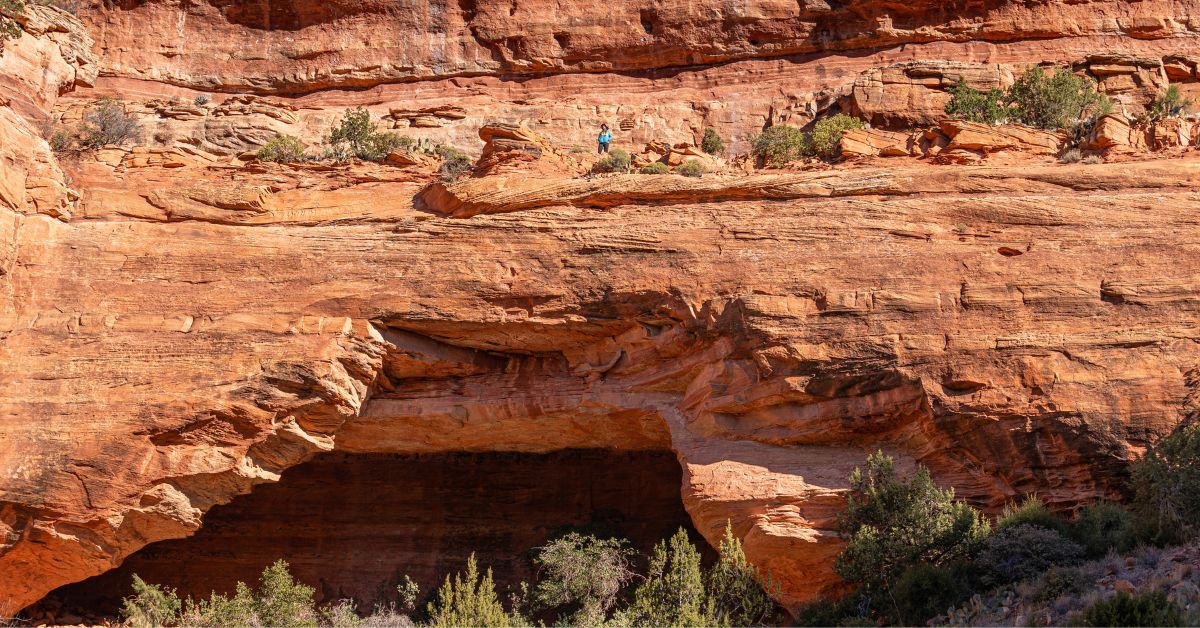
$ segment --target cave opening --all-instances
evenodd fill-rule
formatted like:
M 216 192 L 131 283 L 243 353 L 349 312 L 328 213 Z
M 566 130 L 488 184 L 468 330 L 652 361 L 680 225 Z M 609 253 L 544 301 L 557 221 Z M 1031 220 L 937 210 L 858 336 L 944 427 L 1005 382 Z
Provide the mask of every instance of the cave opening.
M 297 580 L 314 587 L 320 604 L 353 597 L 362 613 L 395 598 L 395 586 L 407 575 L 420 585 L 423 596 L 435 590 L 445 575 L 461 570 L 472 551 L 482 567 L 492 567 L 501 598 L 535 575 L 531 549 L 569 530 L 628 538 L 643 556 L 682 525 L 708 558 L 714 554 L 692 527 L 680 497 L 681 470 L 673 452 L 574 449 L 538 454 L 516 453 L 363 454 L 329 453 L 286 471 L 277 483 L 265 484 L 225 505 L 212 508 L 195 536 L 149 544 L 112 571 L 55 590 L 42 603 L 80 617 L 115 617 L 135 573 L 147 581 L 176 588 L 181 597 L 206 598 L 213 592 L 232 593 L 238 581 L 255 583 L 264 567 L 281 558 L 288 561 Z

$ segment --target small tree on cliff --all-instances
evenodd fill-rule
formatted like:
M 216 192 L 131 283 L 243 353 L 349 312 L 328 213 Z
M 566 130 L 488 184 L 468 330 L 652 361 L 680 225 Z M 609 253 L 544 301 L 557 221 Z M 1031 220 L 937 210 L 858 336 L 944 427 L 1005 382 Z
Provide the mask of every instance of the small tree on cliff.
M 933 482 L 928 469 L 919 465 L 915 475 L 907 479 L 897 478 L 892 457 L 879 452 L 868 457 L 866 471 L 856 468 L 850 477 L 851 490 L 844 511 L 839 516 L 839 527 L 848 544 L 835 562 L 835 570 L 846 581 L 870 588 L 878 587 L 886 589 L 905 568 L 916 563 L 940 565 L 969 556 L 990 530 L 990 526 L 980 513 L 963 502 L 955 500 L 953 489 L 940 489 Z

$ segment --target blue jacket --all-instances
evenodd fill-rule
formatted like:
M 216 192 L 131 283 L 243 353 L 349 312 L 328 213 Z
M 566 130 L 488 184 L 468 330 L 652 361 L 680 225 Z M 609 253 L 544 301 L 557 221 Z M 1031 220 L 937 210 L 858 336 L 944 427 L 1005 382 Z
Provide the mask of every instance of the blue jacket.
M 611 142 L 613 136 L 610 130 L 604 130 L 599 134 L 598 138 L 598 142 L 603 143 L 607 143 Z

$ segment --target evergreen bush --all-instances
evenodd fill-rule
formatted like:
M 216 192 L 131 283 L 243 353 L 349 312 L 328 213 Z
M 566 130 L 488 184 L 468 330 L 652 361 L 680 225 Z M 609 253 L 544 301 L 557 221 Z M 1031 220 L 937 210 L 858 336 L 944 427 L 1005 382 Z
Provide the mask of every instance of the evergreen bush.
M 850 490 L 844 511 L 839 515 L 839 526 L 843 537 L 849 539 L 845 548 L 835 561 L 835 570 L 845 581 L 869 587 L 880 585 L 885 589 L 898 574 L 910 565 L 922 563 L 938 566 L 969 557 L 989 531 L 989 525 L 979 512 L 955 498 L 953 489 L 940 489 L 934 484 L 927 468 L 919 466 L 915 475 L 907 479 L 897 478 L 892 458 L 879 452 L 868 457 L 866 471 L 856 468 L 850 477 Z
M 1023 523 L 1000 528 L 984 541 L 974 561 L 980 580 L 984 585 L 995 586 L 1007 584 L 1031 578 L 1040 575 L 1052 566 L 1073 566 L 1083 561 L 1084 552 L 1081 547 L 1055 530 L 1032 524 Z
M 1135 464 L 1131 482 L 1135 493 L 1134 508 L 1139 522 L 1149 535 L 1149 540 L 1157 543 L 1180 542 L 1194 537 L 1200 525 L 1200 424 L 1180 429 L 1149 447 L 1142 459 Z
M 259 148 L 256 152 L 256 158 L 260 161 L 282 163 L 290 163 L 300 161 L 304 158 L 305 147 L 302 141 L 295 137 L 287 135 L 278 135 Z
M 812 153 L 810 137 L 799 128 L 783 125 L 776 125 L 768 128 L 752 139 L 752 155 L 761 160 L 764 165 L 778 167 L 799 159 Z
M 841 142 L 844 130 L 865 128 L 865 121 L 843 114 L 838 114 L 833 116 L 818 120 L 814 125 L 810 141 L 812 150 L 819 156 L 826 159 L 835 159 L 841 155 Z
M 725 147 L 722 137 L 713 129 L 709 127 L 704 130 L 700 148 L 707 154 L 714 155 L 724 152 Z
M 475 556 L 473 552 L 468 559 L 465 572 L 461 572 L 452 577 L 448 575 L 437 593 L 436 600 L 430 603 L 427 608 L 430 626 L 453 628 L 462 627 L 504 628 L 512 625 L 512 620 L 503 607 L 496 592 L 490 567 L 483 576 L 479 574 Z

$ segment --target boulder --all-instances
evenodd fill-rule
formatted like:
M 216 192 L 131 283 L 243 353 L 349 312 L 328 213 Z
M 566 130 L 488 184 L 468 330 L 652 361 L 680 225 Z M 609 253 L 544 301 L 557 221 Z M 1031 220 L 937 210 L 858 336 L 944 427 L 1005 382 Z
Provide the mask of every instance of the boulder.
M 956 150 L 963 149 L 986 154 L 1007 151 L 1046 156 L 1057 155 L 1066 137 L 1064 133 L 1057 131 L 1048 131 L 1018 124 L 990 125 L 958 120 L 943 120 L 938 127 L 950 140 L 946 150 Z
M 871 128 L 847 129 L 843 134 L 841 145 L 842 156 L 850 159 L 883 156 L 907 156 L 917 153 L 917 142 L 921 135 L 908 132 L 889 131 Z

